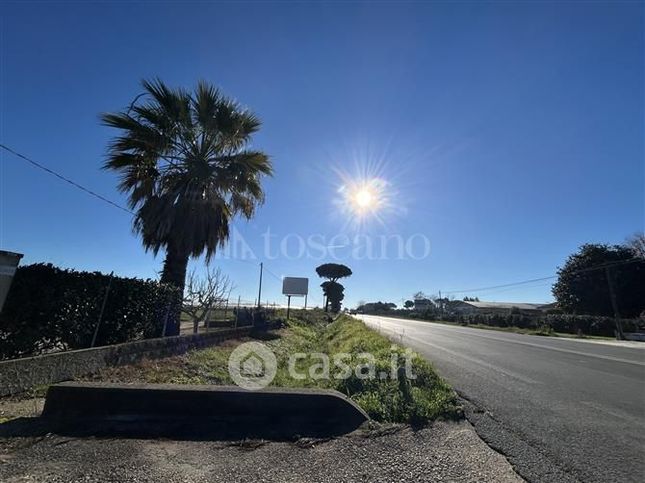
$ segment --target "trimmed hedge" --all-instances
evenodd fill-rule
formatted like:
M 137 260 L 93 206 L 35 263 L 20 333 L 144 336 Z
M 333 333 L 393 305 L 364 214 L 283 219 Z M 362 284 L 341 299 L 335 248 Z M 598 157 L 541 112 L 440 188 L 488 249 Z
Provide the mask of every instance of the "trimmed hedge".
M 474 314 L 472 315 L 453 315 L 444 318 L 447 320 L 464 324 L 478 324 L 499 327 L 515 327 L 538 330 L 549 329 L 557 332 L 575 334 L 581 333 L 587 335 L 614 337 L 615 321 L 610 317 L 581 315 L 553 314 L 532 316 L 520 314 Z M 638 319 L 621 319 L 623 329 L 626 333 L 640 331 L 645 329 L 645 321 Z
M 89 348 L 109 283 L 110 287 L 95 346 L 107 345 L 161 336 L 166 312 L 179 300 L 176 289 L 164 286 L 155 281 L 113 276 L 110 285 L 110 276 L 97 272 L 85 272 L 59 268 L 49 264 L 35 264 L 18 267 L 0 319 L 0 359 L 30 356 L 58 350 Z

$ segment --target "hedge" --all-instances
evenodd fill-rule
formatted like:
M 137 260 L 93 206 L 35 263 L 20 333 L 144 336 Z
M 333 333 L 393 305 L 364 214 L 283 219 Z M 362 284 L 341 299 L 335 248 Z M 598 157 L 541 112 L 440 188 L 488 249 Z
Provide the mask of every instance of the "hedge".
M 556 314 L 542 315 L 504 314 L 474 314 L 472 315 L 453 315 L 444 318 L 448 320 L 465 324 L 478 324 L 499 327 L 516 327 L 530 329 L 550 329 L 556 332 L 575 334 L 581 333 L 587 335 L 614 337 L 615 323 L 614 318 L 601 316 Z M 622 327 L 625 332 L 633 332 L 645 330 L 645 321 L 638 319 L 621 319 Z
M 59 268 L 49 264 L 34 264 L 18 268 L 0 318 L 0 359 L 30 356 L 57 350 L 70 350 L 90 347 L 108 285 L 110 287 L 95 346 L 108 345 L 146 338 L 158 337 L 162 335 L 165 314 L 178 300 L 177 291 L 154 281 L 105 275 L 99 272 L 86 272 Z

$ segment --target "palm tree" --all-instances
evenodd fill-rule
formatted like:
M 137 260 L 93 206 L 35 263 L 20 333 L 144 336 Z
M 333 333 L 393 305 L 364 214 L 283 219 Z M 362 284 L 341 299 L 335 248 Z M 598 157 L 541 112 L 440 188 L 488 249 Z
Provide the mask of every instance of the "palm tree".
M 228 239 L 231 220 L 238 214 L 248 219 L 253 216 L 256 206 L 265 200 L 260 178 L 272 174 L 272 165 L 266 153 L 247 149 L 252 136 L 260 127 L 259 119 L 234 101 L 223 96 L 219 90 L 205 82 L 199 82 L 194 92 L 169 88 L 159 79 L 141 82 L 145 92 L 136 98 L 126 112 L 102 114 L 102 124 L 122 131 L 110 143 L 105 168 L 121 173 L 119 189 L 129 195 L 129 205 L 135 212 L 133 227 L 135 232 L 141 235 L 144 247 L 156 254 L 163 248 L 166 254 L 160 282 L 174 285 L 183 294 L 188 260 L 205 253 L 208 261 Z M 177 319 L 170 333 L 178 333 Z

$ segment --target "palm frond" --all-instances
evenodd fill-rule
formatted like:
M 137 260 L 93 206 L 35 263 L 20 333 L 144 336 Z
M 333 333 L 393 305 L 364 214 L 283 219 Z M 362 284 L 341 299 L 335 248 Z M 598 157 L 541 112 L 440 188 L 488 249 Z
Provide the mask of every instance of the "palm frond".
M 194 256 L 204 253 L 210 258 L 228 239 L 230 222 L 237 214 L 249 219 L 264 200 L 261 177 L 273 175 L 271 160 L 264 152 L 244 149 L 262 124 L 255 115 L 221 94 L 217 88 L 203 81 L 198 83 L 193 93 L 180 89 L 169 88 L 159 79 L 142 81 L 147 97 L 139 103 L 137 98 L 126 112 L 102 114 L 101 118 L 104 125 L 117 129 L 121 132 L 110 143 L 104 168 L 120 173 L 119 189 L 129 194 L 129 205 L 138 211 L 132 228 L 141 235 L 145 247 L 155 253 L 171 244 Z

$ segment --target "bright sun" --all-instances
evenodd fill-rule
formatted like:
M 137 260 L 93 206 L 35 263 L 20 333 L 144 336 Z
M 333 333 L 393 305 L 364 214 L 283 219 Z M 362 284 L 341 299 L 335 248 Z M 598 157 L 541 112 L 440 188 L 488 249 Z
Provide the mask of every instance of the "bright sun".
M 374 179 L 362 182 L 355 182 L 347 186 L 343 189 L 346 202 L 348 207 L 353 214 L 362 218 L 369 215 L 376 215 L 380 210 L 384 201 L 383 183 Z
M 370 190 L 366 188 L 362 188 L 357 191 L 354 196 L 354 200 L 357 206 L 361 208 L 368 208 L 373 205 L 375 198 L 373 194 Z
M 364 148 L 359 147 L 338 155 L 339 159 L 346 159 L 342 165 L 331 164 L 331 169 L 337 176 L 328 178 L 335 186 L 335 195 L 332 201 L 336 209 L 335 215 L 346 224 L 346 228 L 355 230 L 359 232 L 373 230 L 377 225 L 386 226 L 392 216 L 399 216 L 405 209 L 401 204 L 398 193 L 393 182 L 388 179 L 387 161 L 384 155 L 375 154 L 370 149 Z M 347 166 L 354 166 L 353 171 L 347 171 Z

